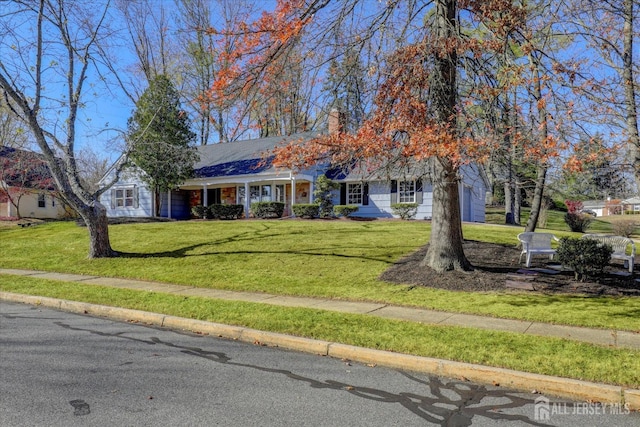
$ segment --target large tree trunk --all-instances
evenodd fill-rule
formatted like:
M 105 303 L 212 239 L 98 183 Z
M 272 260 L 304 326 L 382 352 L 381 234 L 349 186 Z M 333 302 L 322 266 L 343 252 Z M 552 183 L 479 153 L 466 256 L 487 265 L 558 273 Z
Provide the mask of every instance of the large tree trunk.
M 471 265 L 464 255 L 458 181 L 458 167 L 445 158 L 435 158 L 433 162 L 433 188 L 432 227 L 429 249 L 421 265 L 430 267 L 437 271 L 458 270 L 471 270 Z M 433 76 L 433 102 L 436 116 L 440 124 L 448 126 L 447 131 L 455 134 L 457 130 L 456 110 L 457 94 L 457 55 L 455 49 L 447 49 L 443 47 L 444 53 L 435 55 L 434 61 L 435 65 Z M 457 6 L 456 0 L 436 0 L 436 26 L 435 30 L 438 40 L 443 46 L 448 45 L 452 38 L 458 35 L 456 18 Z
M 633 43 L 634 35 L 633 30 L 634 0 L 625 0 L 624 5 L 624 18 L 625 20 L 623 30 L 624 43 L 623 52 L 623 79 L 625 98 L 626 119 L 627 135 L 629 143 L 631 161 L 638 193 L 640 191 L 640 135 L 638 127 L 638 113 L 636 105 L 635 77 L 633 71 L 634 64 L 633 59 Z
M 463 239 L 459 195 L 457 168 L 453 167 L 449 162 L 437 159 L 434 163 L 433 180 L 433 195 L 432 224 L 429 248 L 421 265 L 430 267 L 437 271 L 460 270 L 464 271 L 472 268 L 463 251 Z
M 83 216 L 89 232 L 90 242 L 89 258 L 100 258 L 117 256 L 117 254 L 111 247 L 109 238 L 108 227 L 108 220 L 104 206 L 98 204 L 93 209 L 89 209 Z

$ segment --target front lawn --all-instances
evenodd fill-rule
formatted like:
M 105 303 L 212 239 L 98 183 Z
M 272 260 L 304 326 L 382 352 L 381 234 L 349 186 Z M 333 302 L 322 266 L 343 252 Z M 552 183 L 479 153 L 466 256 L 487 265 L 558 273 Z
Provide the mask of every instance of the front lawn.
M 426 221 L 351 221 L 251 220 L 247 221 L 196 221 L 114 225 L 110 227 L 112 247 L 123 254 L 118 258 L 88 260 L 88 231 L 72 223 L 56 222 L 25 228 L 0 226 L 0 256 L 2 268 L 18 268 L 141 279 L 220 289 L 379 302 L 527 320 L 640 331 L 640 299 L 631 297 L 595 297 L 514 293 L 470 293 L 439 290 L 416 286 L 391 284 L 378 280 L 378 276 L 401 257 L 414 251 L 428 241 L 430 226 Z M 517 244 L 516 236 L 523 228 L 468 223 L 464 228 L 465 238 L 504 244 Z M 0 276 L 0 290 L 8 279 Z M 554 232 L 560 237 L 570 232 Z

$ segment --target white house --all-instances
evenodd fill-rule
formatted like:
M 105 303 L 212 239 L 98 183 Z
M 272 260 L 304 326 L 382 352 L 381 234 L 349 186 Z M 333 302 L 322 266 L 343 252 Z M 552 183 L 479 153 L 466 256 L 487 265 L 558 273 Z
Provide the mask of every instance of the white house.
M 268 154 L 275 146 L 291 141 L 306 140 L 316 137 L 318 133 L 307 133 L 290 136 L 282 136 L 203 146 L 197 148 L 201 160 L 195 164 L 195 177 L 184 182 L 179 188 L 162 196 L 160 216 L 178 219 L 191 219 L 191 208 L 196 205 L 227 204 L 244 204 L 245 217 L 249 217 L 251 204 L 260 201 L 277 201 L 285 203 L 285 216 L 292 215 L 291 204 L 312 203 L 315 181 L 322 174 L 341 184 L 341 191 L 335 194 L 335 204 L 354 204 L 360 206 L 356 216 L 369 217 L 394 217 L 390 205 L 397 202 L 418 203 L 417 219 L 432 219 L 432 188 L 427 175 L 415 169 L 386 175 L 365 176 L 356 172 L 345 174 L 322 165 L 300 172 L 275 168 Z M 140 171 L 130 170 L 107 192 L 102 196 L 101 201 L 108 209 L 108 216 L 154 216 L 154 196 L 140 178 Z M 484 222 L 485 218 L 485 194 L 487 186 L 478 166 L 470 165 L 462 168 L 460 186 L 462 221 Z M 101 182 L 108 182 L 114 171 L 112 167 Z
M 4 146 L 0 146 L 0 217 L 25 217 L 43 219 L 55 219 L 63 217 L 66 212 L 65 205 L 56 190 L 49 169 L 40 156 L 36 153 Z

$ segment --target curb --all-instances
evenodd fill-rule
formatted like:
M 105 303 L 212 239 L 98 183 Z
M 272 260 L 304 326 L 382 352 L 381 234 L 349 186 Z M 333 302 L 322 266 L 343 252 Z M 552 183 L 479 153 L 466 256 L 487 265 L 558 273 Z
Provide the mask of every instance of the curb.
M 483 384 L 499 386 L 527 392 L 534 390 L 538 393 L 578 400 L 625 405 L 629 410 L 640 410 L 640 390 L 611 385 L 523 372 L 500 368 L 365 348 L 337 343 L 257 330 L 253 329 L 142 311 L 59 299 L 4 292 L 0 292 L 0 300 L 48 307 L 68 312 L 108 318 L 121 321 L 139 323 L 173 329 L 178 329 L 261 345 L 277 347 L 319 355 L 348 359 L 362 363 L 371 364 L 457 379 L 469 380 Z

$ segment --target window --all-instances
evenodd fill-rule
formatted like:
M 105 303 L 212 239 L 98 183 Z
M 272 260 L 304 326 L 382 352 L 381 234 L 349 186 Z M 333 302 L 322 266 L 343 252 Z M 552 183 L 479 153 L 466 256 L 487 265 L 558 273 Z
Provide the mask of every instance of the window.
M 260 186 L 251 186 L 249 187 L 250 197 L 250 202 L 252 203 L 261 201 L 260 200 Z
M 134 207 L 134 188 L 128 189 L 115 189 L 115 207 Z
M 347 186 L 347 204 L 361 205 L 363 202 L 363 187 L 362 183 L 348 183 Z
M 416 188 L 415 181 L 398 181 L 398 203 L 415 203 L 416 199 Z
M 261 201 L 266 202 L 267 202 L 271 201 L 272 189 L 271 185 L 264 185 L 262 186 L 261 197 Z
M 275 201 L 280 202 L 285 202 L 285 186 L 283 185 L 276 185 L 275 188 Z
M 46 206 L 46 202 L 45 195 L 43 194 L 38 194 L 38 207 L 41 208 L 45 208 Z
M 237 189 L 237 203 L 240 204 L 244 204 L 245 202 L 246 195 L 244 186 L 238 186 Z

